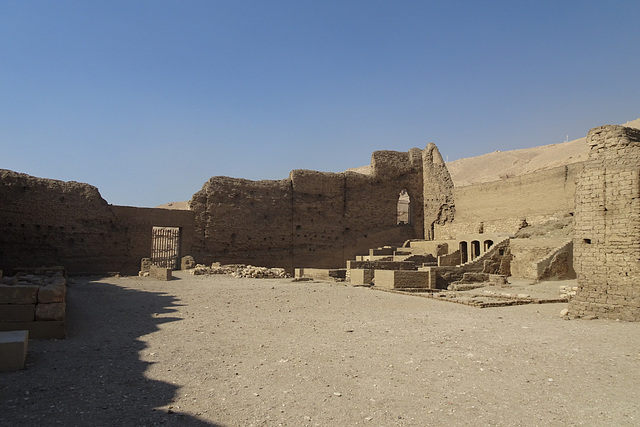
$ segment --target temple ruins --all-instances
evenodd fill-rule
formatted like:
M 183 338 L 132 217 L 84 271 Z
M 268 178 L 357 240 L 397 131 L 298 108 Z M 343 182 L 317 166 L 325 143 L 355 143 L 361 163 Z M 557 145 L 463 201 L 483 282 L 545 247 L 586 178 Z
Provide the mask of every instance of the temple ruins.
M 386 289 L 428 293 L 445 289 L 465 289 L 480 281 L 505 282 L 509 276 L 532 280 L 577 278 L 577 289 L 569 304 L 570 316 L 594 316 L 640 321 L 640 200 L 640 130 L 621 126 L 604 126 L 590 130 L 587 141 L 591 151 L 587 161 L 502 179 L 498 181 L 456 187 L 436 146 L 430 142 L 425 149 L 413 148 L 407 152 L 375 151 L 367 170 L 338 173 L 293 170 L 285 180 L 257 181 L 225 177 L 212 177 L 191 197 L 190 210 L 113 206 L 103 199 L 95 186 L 40 178 L 0 169 L 0 268 L 7 277 L 25 267 L 62 266 L 71 274 L 138 274 L 142 259 L 148 259 L 148 266 L 180 270 L 182 257 L 190 256 L 189 264 L 245 264 L 280 268 L 299 275 L 341 270 L 349 283 Z M 0 297 L 14 288 L 9 283 L 0 285 Z M 0 327 L 8 330 L 13 319 L 2 319 Z M 20 323 L 29 321 L 26 310 L 20 310 Z M 39 301 L 31 298 L 34 314 Z M 16 305 L 5 298 L 0 304 Z

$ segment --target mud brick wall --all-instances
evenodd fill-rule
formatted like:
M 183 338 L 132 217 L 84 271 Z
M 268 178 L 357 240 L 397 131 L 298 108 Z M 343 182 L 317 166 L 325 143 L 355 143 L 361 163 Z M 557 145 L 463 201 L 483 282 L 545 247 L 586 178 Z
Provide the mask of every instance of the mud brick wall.
M 576 205 L 574 247 L 574 267 L 577 274 L 578 288 L 577 295 L 570 302 L 569 311 L 571 315 L 578 316 L 593 315 L 632 321 L 640 321 L 640 222 L 640 130 L 618 126 L 602 126 L 591 130 L 586 138 L 590 148 L 589 157 L 579 175 L 575 201 Z
M 0 268 L 10 272 L 13 267 L 52 265 L 64 265 L 70 273 L 108 273 L 137 274 L 140 260 L 150 256 L 153 226 L 179 227 L 181 231 L 181 248 L 179 256 L 192 255 L 200 262 L 244 263 L 272 267 L 286 267 L 292 272 L 295 267 L 335 268 L 344 266 L 346 260 L 367 252 L 369 248 L 390 244 L 400 245 L 406 240 L 433 236 L 431 230 L 434 224 L 445 224 L 452 220 L 454 210 L 451 178 L 435 145 L 430 143 L 424 150 L 414 148 L 408 152 L 378 151 L 373 153 L 370 176 L 353 172 L 335 173 L 293 170 L 288 179 L 277 181 L 253 181 L 223 177 L 213 177 L 191 199 L 191 211 L 139 208 L 109 205 L 101 196 L 97 188 L 87 184 L 38 178 L 6 170 L 0 170 Z M 397 225 L 398 198 L 405 189 L 411 199 L 411 225 Z
M 64 265 L 70 273 L 96 273 L 117 272 L 125 274 L 137 274 L 141 257 L 148 257 L 151 250 L 151 231 L 153 226 L 174 226 L 183 228 L 183 251 L 188 253 L 193 243 L 193 212 L 110 206 L 101 196 L 97 188 L 87 184 L 39 178 L 6 170 L 0 170 L 0 269 L 10 272 L 12 268 L 48 265 Z
M 0 226 L 3 230 L 0 234 L 0 268 L 10 272 L 12 267 L 22 267 L 48 265 L 63 265 L 70 270 L 91 271 L 97 266 L 103 266 L 105 271 L 116 271 L 118 255 L 126 249 L 126 241 L 117 232 L 117 219 L 96 188 L 87 184 L 42 179 L 6 170 L 0 170 Z
M 194 217 L 193 212 L 184 210 L 172 210 L 153 208 L 142 208 L 110 205 L 110 208 L 116 218 L 117 231 L 124 241 L 126 250 L 119 254 L 118 268 L 114 270 L 126 274 L 138 274 L 141 259 L 150 256 L 152 241 L 152 230 L 153 226 L 162 227 L 180 227 L 180 251 L 179 258 L 185 255 L 190 255 L 194 249 L 196 243 Z
M 453 195 L 455 202 L 455 219 L 443 226 L 435 226 L 436 239 L 454 239 L 458 236 L 466 234 L 477 233 L 482 222 L 483 232 L 510 233 L 517 232 L 524 218 L 531 226 L 562 218 L 574 212 L 575 181 L 579 172 L 582 168 L 582 162 L 493 182 L 454 188 Z
M 222 177 L 211 178 L 191 199 L 191 209 L 195 212 L 196 233 L 202 243 L 197 251 L 205 263 L 216 261 L 227 263 L 241 262 L 267 266 L 328 268 L 343 267 L 348 259 L 367 252 L 369 248 L 392 244 L 398 245 L 409 239 L 425 237 L 424 223 L 444 223 L 452 218 L 447 212 L 453 212 L 452 186 L 448 172 L 435 145 L 429 144 L 425 150 L 414 148 L 408 152 L 378 151 L 373 153 L 371 164 L 372 174 L 368 175 L 353 172 L 327 173 L 304 170 L 293 170 L 288 179 L 277 181 L 252 181 Z M 398 198 L 402 189 L 406 189 L 411 199 L 411 225 L 397 225 Z M 424 189 L 432 186 L 441 194 L 430 204 L 429 218 L 425 219 Z M 426 164 L 430 173 L 422 175 Z M 438 200 L 448 202 L 436 206 Z
M 197 261 L 207 264 L 218 261 L 224 264 L 243 263 L 270 267 L 281 266 L 290 259 L 291 255 L 293 218 L 292 187 L 290 180 L 270 181 L 254 181 L 225 177 L 213 177 L 204 185 L 202 190 L 193 195 L 190 203 L 195 216 L 196 232 L 200 243 L 194 255 Z

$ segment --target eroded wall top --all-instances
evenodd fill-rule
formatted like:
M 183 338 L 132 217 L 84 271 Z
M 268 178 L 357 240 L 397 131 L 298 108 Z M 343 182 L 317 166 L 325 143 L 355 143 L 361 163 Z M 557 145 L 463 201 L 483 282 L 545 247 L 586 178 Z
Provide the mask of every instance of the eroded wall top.
M 449 221 L 453 215 L 452 182 L 435 144 L 430 144 L 425 150 L 414 148 L 407 152 L 377 151 L 372 154 L 371 173 L 367 175 L 353 172 L 329 173 L 306 170 L 293 170 L 287 179 L 278 181 L 251 181 L 222 177 L 213 177 L 191 199 L 191 209 L 195 212 L 198 231 L 203 240 L 202 254 L 206 260 L 233 262 L 253 262 L 263 265 L 276 265 L 288 267 L 340 267 L 348 259 L 373 247 L 389 244 L 400 244 L 408 239 L 425 238 L 424 225 Z M 397 218 L 400 193 L 409 195 L 411 214 L 409 224 L 399 224 Z M 428 220 L 425 223 L 425 189 L 429 191 Z M 423 173 L 425 166 L 429 169 L 427 175 Z

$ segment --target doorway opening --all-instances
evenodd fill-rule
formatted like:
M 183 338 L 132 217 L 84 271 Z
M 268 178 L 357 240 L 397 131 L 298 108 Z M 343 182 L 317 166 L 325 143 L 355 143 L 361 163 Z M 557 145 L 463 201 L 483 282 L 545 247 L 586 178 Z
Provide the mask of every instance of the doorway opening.
M 400 193 L 398 198 L 397 207 L 397 225 L 412 225 L 411 204 L 411 200 L 409 195 L 406 189 L 403 189 Z
M 158 267 L 175 269 L 179 269 L 180 247 L 180 228 L 176 227 L 158 227 L 154 226 L 152 230 L 152 239 L 151 262 Z

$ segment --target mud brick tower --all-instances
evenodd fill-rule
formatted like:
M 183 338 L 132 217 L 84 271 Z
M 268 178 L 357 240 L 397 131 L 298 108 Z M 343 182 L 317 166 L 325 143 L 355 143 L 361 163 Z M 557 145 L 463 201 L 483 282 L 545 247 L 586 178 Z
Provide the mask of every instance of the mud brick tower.
M 589 157 L 577 179 L 576 198 L 574 250 L 574 266 L 577 272 L 578 290 L 576 297 L 570 303 L 570 314 L 576 316 L 594 316 L 632 321 L 640 321 L 640 130 L 621 126 L 601 126 L 590 131 L 586 139 L 590 149 Z

